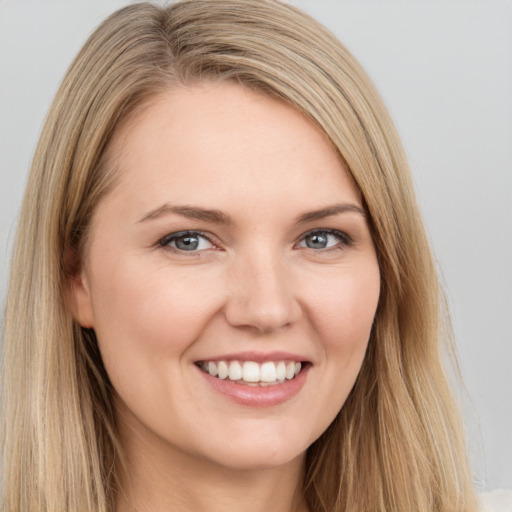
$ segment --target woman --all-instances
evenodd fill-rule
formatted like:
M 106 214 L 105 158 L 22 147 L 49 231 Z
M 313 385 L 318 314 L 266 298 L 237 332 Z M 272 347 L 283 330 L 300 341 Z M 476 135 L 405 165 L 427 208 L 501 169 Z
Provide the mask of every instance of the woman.
M 3 510 L 70 511 L 192 510 L 361 511 L 475 511 L 461 431 L 438 354 L 445 337 L 436 275 L 400 143 L 377 93 L 355 60 L 330 33 L 300 11 L 272 0 L 189 1 L 162 8 L 146 4 L 131 5 L 109 17 L 92 35 L 69 70 L 50 111 L 36 154 L 21 214 L 5 317 L 3 360 Z

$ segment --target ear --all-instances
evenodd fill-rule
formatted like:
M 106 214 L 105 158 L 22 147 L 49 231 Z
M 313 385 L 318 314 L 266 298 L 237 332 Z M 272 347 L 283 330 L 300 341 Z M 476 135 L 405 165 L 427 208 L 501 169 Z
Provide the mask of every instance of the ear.
M 67 307 L 75 320 L 84 328 L 94 328 L 94 317 L 90 290 L 86 272 L 80 264 L 78 255 L 75 250 L 68 248 L 65 252 L 65 262 L 66 274 L 64 286 L 64 299 Z

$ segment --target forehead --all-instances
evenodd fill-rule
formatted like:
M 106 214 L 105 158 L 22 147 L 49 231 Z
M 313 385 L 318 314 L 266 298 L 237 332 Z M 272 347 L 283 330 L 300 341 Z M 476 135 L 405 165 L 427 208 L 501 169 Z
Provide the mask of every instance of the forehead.
M 210 203 L 235 194 L 248 204 L 285 191 L 288 196 L 306 200 L 305 193 L 313 199 L 317 191 L 322 195 L 329 195 L 331 200 L 340 200 L 340 193 L 359 202 L 358 192 L 338 153 L 325 135 L 314 123 L 288 104 L 232 83 L 222 82 L 202 84 L 174 89 L 154 97 L 125 122 L 114 137 L 111 154 L 119 173 L 119 187 L 139 192 L 133 202 L 143 203 L 146 199 L 152 203 L 140 206 L 154 207 L 154 202 L 187 201 L 191 198 Z

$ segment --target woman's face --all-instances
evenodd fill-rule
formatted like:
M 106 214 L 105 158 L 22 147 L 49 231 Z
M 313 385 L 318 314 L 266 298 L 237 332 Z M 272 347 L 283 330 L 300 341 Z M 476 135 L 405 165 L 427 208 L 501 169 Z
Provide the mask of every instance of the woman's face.
M 229 83 L 208 83 L 163 94 L 121 128 L 115 138 L 112 155 L 119 177 L 112 191 L 100 201 L 93 218 L 82 269 L 74 287 L 77 318 L 83 326 L 94 327 L 106 370 L 117 393 L 116 406 L 125 442 L 133 446 L 156 446 L 185 457 L 212 462 L 228 468 L 273 468 L 297 459 L 330 424 L 346 400 L 362 365 L 379 296 L 379 269 L 361 198 L 347 170 L 321 131 L 297 111 L 283 103 Z

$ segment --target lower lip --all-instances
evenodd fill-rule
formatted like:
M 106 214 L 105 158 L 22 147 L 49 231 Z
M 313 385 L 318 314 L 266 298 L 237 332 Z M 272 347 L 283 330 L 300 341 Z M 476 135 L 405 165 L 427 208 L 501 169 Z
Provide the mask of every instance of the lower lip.
M 306 381 L 307 375 L 310 365 L 306 365 L 297 376 L 290 380 L 284 381 L 283 383 L 266 386 L 253 386 L 242 384 L 238 384 L 228 379 L 223 380 L 212 376 L 198 368 L 198 370 L 206 381 L 214 390 L 241 405 L 253 407 L 267 407 L 279 405 L 291 399 L 299 393 Z

